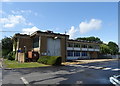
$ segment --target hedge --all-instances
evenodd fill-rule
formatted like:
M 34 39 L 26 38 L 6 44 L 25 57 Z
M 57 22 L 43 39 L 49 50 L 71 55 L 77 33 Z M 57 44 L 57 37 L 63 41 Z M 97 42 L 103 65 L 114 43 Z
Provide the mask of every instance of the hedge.
M 10 60 L 15 60 L 15 51 L 10 52 L 7 56 L 9 61 Z
M 40 63 L 46 64 L 49 65 L 61 65 L 62 59 L 60 56 L 43 56 L 39 58 L 37 62 Z

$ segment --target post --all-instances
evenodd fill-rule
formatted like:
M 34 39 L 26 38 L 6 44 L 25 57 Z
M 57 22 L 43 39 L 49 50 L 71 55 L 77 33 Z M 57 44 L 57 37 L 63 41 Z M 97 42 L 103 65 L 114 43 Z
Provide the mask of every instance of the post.
M 66 40 L 66 30 L 65 33 L 65 62 L 67 59 L 66 60 L 67 56 L 66 53 L 67 55 L 67 51 L 66 46 L 67 48 L 66 43 L 67 43 Z

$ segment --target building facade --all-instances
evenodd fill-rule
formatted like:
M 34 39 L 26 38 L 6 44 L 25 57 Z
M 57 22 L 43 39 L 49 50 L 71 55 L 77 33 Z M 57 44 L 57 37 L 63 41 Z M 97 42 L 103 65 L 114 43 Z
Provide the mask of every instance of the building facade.
M 60 56 L 62 57 L 62 61 L 65 62 L 67 60 L 84 59 L 97 58 L 99 53 L 99 43 L 93 42 L 84 41 L 80 40 L 79 41 L 77 40 L 73 40 L 69 39 L 69 35 L 57 33 L 53 33 L 53 31 L 48 31 L 44 32 L 40 31 L 37 31 L 31 34 L 32 35 L 20 34 L 15 34 L 13 38 L 14 42 L 15 41 L 13 45 L 13 51 L 16 51 L 16 60 L 18 60 L 18 54 L 21 50 L 21 52 L 25 52 L 32 51 L 37 52 L 39 53 L 39 57 L 42 56 L 48 55 L 49 56 Z

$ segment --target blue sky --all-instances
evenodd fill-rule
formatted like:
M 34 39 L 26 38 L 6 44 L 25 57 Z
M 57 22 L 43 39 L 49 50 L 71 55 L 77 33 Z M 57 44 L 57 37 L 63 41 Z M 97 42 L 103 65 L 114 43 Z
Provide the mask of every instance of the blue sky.
M 101 38 L 102 41 L 106 42 L 113 41 L 117 43 L 118 41 L 118 3 L 116 2 L 70 2 L 60 2 L 56 3 L 50 2 L 5 2 L 3 3 L 2 4 L 2 8 L 0 12 L 2 15 L 0 22 L 2 25 L 2 30 L 5 31 L 20 31 L 20 33 L 28 33 L 28 32 L 32 33 L 33 31 L 40 30 L 44 31 L 47 30 L 52 30 L 55 32 L 61 33 L 65 33 L 66 30 L 68 35 L 69 34 L 71 39 L 72 38 L 82 37 L 95 36 Z M 15 32 L 7 32 L 2 34 L 3 38 L 5 36 L 13 36 Z

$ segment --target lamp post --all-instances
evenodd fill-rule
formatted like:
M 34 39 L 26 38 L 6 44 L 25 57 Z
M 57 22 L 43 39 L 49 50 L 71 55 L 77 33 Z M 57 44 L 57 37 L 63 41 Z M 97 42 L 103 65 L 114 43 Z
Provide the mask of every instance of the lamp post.
M 26 60 L 26 46 L 24 46 L 24 56 L 25 54 L 24 60 Z

